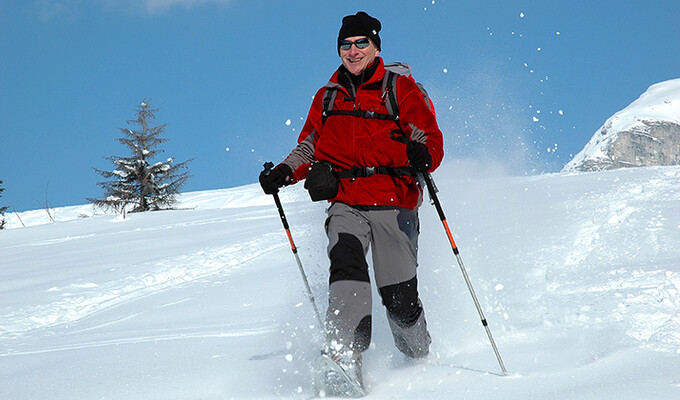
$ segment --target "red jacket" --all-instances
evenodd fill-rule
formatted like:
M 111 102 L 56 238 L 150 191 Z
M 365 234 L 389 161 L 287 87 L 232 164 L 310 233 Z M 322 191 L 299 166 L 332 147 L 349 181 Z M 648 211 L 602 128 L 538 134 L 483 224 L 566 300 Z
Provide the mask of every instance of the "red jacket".
M 382 114 L 388 114 L 383 97 L 382 81 L 386 72 L 382 59 L 377 57 L 378 66 L 372 77 L 357 89 L 356 97 L 352 98 L 348 90 L 338 84 L 338 70 L 334 73 L 328 84 L 316 93 L 306 121 L 298 139 L 298 145 L 284 161 L 294 172 L 295 182 L 304 179 L 308 172 L 309 163 L 315 160 L 330 162 L 336 170 L 349 170 L 352 166 L 365 167 L 377 166 L 390 167 L 402 167 L 408 165 L 405 145 L 392 139 L 389 134 L 400 127 L 410 139 L 426 144 L 433 160 L 430 172 L 439 166 L 443 157 L 443 138 L 434 114 L 430 109 L 416 83 L 407 76 L 397 76 L 396 93 L 399 112 L 399 125 L 393 121 L 365 118 L 347 115 L 334 115 L 322 120 L 324 94 L 327 87 L 336 87 L 338 91 L 332 110 L 367 110 Z M 384 173 L 366 177 L 340 179 L 339 195 L 328 201 L 338 201 L 351 205 L 391 205 L 412 209 L 419 205 L 422 190 L 411 176 L 395 177 Z

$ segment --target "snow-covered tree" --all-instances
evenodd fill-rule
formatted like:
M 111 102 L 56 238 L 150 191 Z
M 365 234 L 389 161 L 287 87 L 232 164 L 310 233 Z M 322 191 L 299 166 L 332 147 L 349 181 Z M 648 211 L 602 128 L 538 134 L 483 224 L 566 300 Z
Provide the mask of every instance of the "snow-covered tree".
M 191 160 L 175 164 L 172 158 L 161 161 L 154 162 L 157 155 L 164 152 L 157 147 L 169 140 L 161 137 L 167 124 L 154 125 L 155 114 L 158 110 L 151 107 L 149 99 L 142 102 L 136 109 L 137 119 L 126 121 L 129 127 L 120 129 L 125 136 L 117 140 L 128 148 L 132 154 L 126 157 L 104 157 L 115 165 L 111 172 L 94 168 L 96 172 L 109 180 L 97 183 L 105 192 L 105 199 L 87 199 L 96 206 L 121 212 L 129 211 L 134 212 L 154 211 L 171 208 L 177 202 L 176 196 L 188 178 L 187 165 Z
M 8 209 L 8 206 L 0 206 L 0 229 L 4 229 L 5 223 L 4 214 L 7 209 Z M 2 193 L 5 189 L 2 186 L 3 182 L 4 181 L 0 180 L 0 198 L 2 197 Z

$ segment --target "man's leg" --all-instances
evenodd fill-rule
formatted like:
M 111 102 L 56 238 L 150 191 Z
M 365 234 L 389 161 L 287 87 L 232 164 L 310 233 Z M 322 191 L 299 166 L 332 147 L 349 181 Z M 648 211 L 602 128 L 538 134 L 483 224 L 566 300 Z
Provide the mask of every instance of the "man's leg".
M 418 295 L 416 271 L 417 265 L 417 247 L 419 231 L 419 222 L 417 210 L 396 209 L 371 211 L 371 239 L 376 280 L 383 304 L 386 308 L 389 324 L 393 334 L 395 344 L 400 351 L 409 357 L 418 358 L 426 356 L 429 352 L 431 338 L 427 329 L 423 307 Z
M 419 358 L 425 357 L 429 352 L 429 347 L 431 343 L 431 338 L 427 329 L 424 310 L 418 297 L 417 286 L 417 277 L 408 281 L 393 285 L 383 287 L 379 289 L 384 304 L 386 308 L 390 327 L 392 331 L 396 347 L 408 357 Z
M 326 317 L 327 344 L 337 349 L 348 348 L 357 353 L 363 352 L 368 348 L 371 338 L 371 290 L 367 264 L 365 256 L 368 250 L 370 235 L 370 228 L 361 211 L 340 203 L 335 203 L 328 210 L 328 218 L 326 222 L 326 231 L 329 239 L 328 252 L 330 261 L 329 296 L 329 305 Z

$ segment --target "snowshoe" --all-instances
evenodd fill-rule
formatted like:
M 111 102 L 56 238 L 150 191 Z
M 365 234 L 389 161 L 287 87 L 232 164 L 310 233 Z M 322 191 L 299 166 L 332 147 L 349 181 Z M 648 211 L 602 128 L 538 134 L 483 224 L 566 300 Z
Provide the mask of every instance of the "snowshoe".
M 345 354 L 333 356 L 324 352 L 315 362 L 313 369 L 313 381 L 315 393 L 320 397 L 343 397 L 356 398 L 365 396 L 367 392 L 363 385 L 363 381 L 361 373 L 361 353 L 357 356 L 353 355 L 351 351 L 349 355 Z

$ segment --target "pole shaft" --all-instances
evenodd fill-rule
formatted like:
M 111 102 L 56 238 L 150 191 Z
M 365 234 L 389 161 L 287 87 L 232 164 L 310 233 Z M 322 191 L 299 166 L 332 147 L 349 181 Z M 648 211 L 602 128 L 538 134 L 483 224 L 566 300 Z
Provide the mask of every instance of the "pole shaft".
M 305 272 L 300 259 L 293 239 L 290 230 L 282 205 L 278 193 L 274 193 L 273 195 L 283 226 L 288 238 L 291 248 L 296 260 L 298 268 L 302 277 L 306 289 L 307 295 L 310 301 L 320 328 L 322 330 L 324 325 L 319 311 Z
M 480 318 L 502 371 L 503 375 L 507 375 L 507 371 L 497 346 L 491 332 L 479 301 L 472 285 L 470 278 L 464 265 L 458 249 L 456 245 L 437 194 L 433 179 L 429 173 L 423 173 L 430 197 L 438 213 L 443 225 L 454 254 L 455 255 L 459 266 Z

